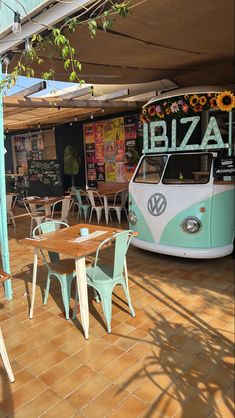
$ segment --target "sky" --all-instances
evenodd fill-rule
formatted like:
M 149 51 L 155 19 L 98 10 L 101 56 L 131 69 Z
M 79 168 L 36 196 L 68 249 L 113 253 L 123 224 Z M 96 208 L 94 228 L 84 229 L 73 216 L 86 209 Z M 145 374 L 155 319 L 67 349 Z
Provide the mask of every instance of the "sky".
M 6 91 L 6 95 L 9 96 L 13 94 L 19 93 L 22 90 L 38 83 L 42 81 L 41 79 L 37 78 L 29 78 L 21 76 L 20 76 L 17 81 L 15 86 Z M 67 88 L 73 86 L 77 86 L 77 84 L 73 83 L 56 81 L 52 80 L 48 80 L 46 81 L 47 85 L 47 89 L 44 90 L 34 94 L 29 97 L 36 97 L 51 93 L 52 91 L 57 90 L 62 90 L 62 91 Z M 4 78 L 4 73 L 3 76 Z

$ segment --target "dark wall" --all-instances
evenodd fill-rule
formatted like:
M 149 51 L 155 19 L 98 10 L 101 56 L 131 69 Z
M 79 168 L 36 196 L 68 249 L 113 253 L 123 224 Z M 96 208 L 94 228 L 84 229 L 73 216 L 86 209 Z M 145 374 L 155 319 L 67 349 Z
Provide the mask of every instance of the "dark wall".
M 64 168 L 63 170 L 64 162 L 64 151 L 67 145 L 71 145 L 78 150 L 79 154 L 81 158 L 81 163 L 80 167 L 79 174 L 75 176 L 75 186 L 81 187 L 85 186 L 86 182 L 85 177 L 85 162 L 84 153 L 83 130 L 83 124 L 79 122 L 73 122 L 71 127 L 69 123 L 67 124 L 56 127 L 55 131 L 55 135 L 56 151 L 57 159 L 62 162 L 62 177 L 63 187 L 66 191 L 71 185 L 71 176 L 64 174 Z
M 11 135 L 6 135 L 5 141 L 4 142 L 4 146 L 7 152 L 5 155 L 5 172 L 7 172 L 10 170 L 13 174 L 14 169 L 13 168 L 12 148 L 11 139 Z

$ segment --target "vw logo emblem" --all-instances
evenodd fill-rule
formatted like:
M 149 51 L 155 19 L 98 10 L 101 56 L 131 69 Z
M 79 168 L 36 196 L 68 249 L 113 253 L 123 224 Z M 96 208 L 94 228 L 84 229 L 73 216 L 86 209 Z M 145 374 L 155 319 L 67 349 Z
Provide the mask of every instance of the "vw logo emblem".
M 151 215 L 155 216 L 159 216 L 160 215 L 165 211 L 167 204 L 166 198 L 163 195 L 159 193 L 154 193 L 149 199 L 147 207 Z

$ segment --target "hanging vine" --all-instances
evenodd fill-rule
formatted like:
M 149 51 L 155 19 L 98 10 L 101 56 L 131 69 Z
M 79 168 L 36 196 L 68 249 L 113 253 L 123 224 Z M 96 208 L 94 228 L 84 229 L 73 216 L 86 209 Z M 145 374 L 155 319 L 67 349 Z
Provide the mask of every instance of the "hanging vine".
M 83 84 L 85 80 L 81 80 L 79 76 L 82 66 L 80 62 L 77 58 L 77 53 L 69 38 L 65 33 L 74 33 L 82 25 L 86 24 L 91 38 L 94 39 L 97 33 L 98 25 L 105 31 L 112 28 L 117 18 L 126 18 L 132 7 L 136 7 L 138 4 L 132 5 L 133 0 L 120 0 L 116 1 L 110 0 L 97 0 L 89 8 L 85 8 L 76 16 L 65 19 L 59 27 L 52 27 L 42 24 L 45 29 L 46 34 L 34 34 L 31 39 L 27 51 L 23 47 L 20 52 L 20 56 L 16 65 L 12 68 L 10 73 L 6 75 L 0 83 L 0 90 L 14 86 L 19 76 L 35 77 L 35 73 L 34 69 L 35 65 L 39 66 L 44 63 L 44 59 L 40 56 L 40 52 L 45 51 L 49 46 L 54 47 L 56 54 L 59 54 L 63 61 L 64 68 L 68 74 L 68 81 Z M 52 67 L 41 73 L 41 78 L 45 80 L 54 79 L 55 75 L 55 71 Z M 31 22 L 35 24 L 40 24 L 35 19 L 31 19 L 26 12 L 26 15 Z M 23 8 L 25 7 L 19 2 Z

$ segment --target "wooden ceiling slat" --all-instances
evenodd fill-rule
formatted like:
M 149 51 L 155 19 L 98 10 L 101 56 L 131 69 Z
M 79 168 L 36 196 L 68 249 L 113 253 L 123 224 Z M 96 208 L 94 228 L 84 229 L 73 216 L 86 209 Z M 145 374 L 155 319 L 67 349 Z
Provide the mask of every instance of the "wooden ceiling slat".
M 57 99 L 56 101 L 49 99 L 32 99 L 26 98 L 28 99 L 14 98 L 9 97 L 4 99 L 4 106 L 8 107 L 12 106 L 17 107 L 24 107 L 53 108 L 53 107 L 62 108 L 114 108 L 114 109 L 119 107 L 124 108 L 136 108 L 142 105 L 143 103 L 132 101 L 113 101 L 97 100 L 93 99 L 87 100 L 79 100 Z

